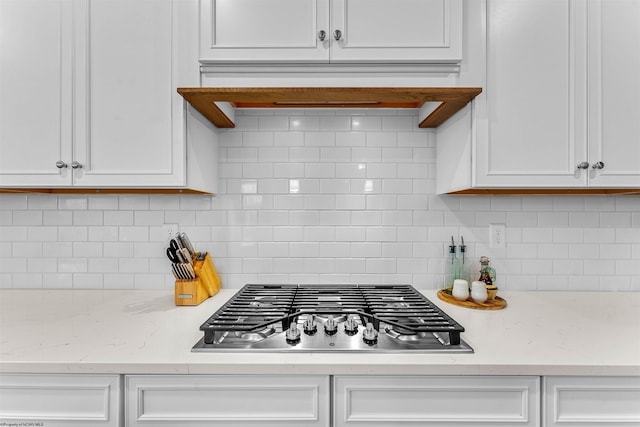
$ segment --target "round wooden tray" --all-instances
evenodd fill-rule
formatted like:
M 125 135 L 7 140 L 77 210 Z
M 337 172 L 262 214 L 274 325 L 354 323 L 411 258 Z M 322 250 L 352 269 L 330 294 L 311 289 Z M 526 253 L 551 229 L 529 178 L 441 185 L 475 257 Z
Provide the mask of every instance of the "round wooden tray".
M 498 296 L 497 296 L 492 300 L 488 300 L 483 303 L 476 303 L 470 298 L 464 301 L 459 301 L 454 298 L 451 294 L 451 289 L 440 289 L 437 294 L 438 298 L 448 303 L 455 305 L 473 309 L 486 310 L 499 310 L 505 308 L 507 304 L 506 300 Z

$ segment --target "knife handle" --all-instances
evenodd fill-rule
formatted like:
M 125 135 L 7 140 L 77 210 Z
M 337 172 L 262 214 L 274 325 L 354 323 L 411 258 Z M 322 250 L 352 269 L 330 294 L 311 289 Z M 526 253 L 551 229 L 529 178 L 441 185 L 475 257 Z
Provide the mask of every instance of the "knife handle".
M 182 232 L 183 233 L 179 233 L 179 238 L 184 248 L 186 248 L 190 253 L 192 257 L 194 256 L 196 252 L 193 245 L 192 244 L 186 233 Z

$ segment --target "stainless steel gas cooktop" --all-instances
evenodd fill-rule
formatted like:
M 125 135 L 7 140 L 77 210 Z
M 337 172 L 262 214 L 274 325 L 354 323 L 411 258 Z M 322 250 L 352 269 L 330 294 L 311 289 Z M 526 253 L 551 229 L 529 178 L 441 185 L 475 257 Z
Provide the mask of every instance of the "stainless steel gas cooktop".
M 194 352 L 239 351 L 288 352 L 439 352 L 473 353 L 473 349 L 459 337 L 464 328 L 416 290 L 411 285 L 297 285 L 277 284 L 261 285 L 247 284 L 199 328 L 205 334 L 193 348 Z

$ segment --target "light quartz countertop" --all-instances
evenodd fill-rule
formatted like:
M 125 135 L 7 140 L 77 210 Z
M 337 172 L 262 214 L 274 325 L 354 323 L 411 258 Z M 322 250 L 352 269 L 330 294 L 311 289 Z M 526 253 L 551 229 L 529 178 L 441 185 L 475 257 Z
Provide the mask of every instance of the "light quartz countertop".
M 198 374 L 297 374 L 520 375 L 640 375 L 640 292 L 503 292 L 499 294 L 509 302 L 505 310 L 483 311 L 455 306 L 439 300 L 434 289 L 421 292 L 466 328 L 461 337 L 475 349 L 474 354 L 306 353 L 191 353 L 191 348 L 202 335 L 198 327 L 238 290 L 225 289 L 196 307 L 174 305 L 172 292 L 141 290 L 0 290 L 0 372 L 43 373 Z

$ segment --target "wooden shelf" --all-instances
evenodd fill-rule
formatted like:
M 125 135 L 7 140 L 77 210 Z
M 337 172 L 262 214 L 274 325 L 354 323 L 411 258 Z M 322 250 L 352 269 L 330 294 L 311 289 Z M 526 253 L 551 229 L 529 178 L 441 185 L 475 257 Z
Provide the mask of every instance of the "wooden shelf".
M 208 192 L 193 189 L 181 188 L 91 188 L 69 187 L 48 188 L 40 187 L 17 187 L 13 188 L 1 187 L 0 194 L 18 194 L 22 193 L 27 194 L 213 194 Z
M 236 108 L 411 108 L 420 110 L 420 128 L 433 128 L 437 127 L 462 108 L 482 92 L 482 88 L 363 88 L 341 87 L 336 88 L 303 87 L 299 88 L 177 88 L 178 93 L 198 111 L 219 128 L 235 128 L 233 113 Z
M 575 188 L 571 189 L 563 188 L 473 188 L 469 189 L 456 191 L 445 193 L 451 195 L 640 195 L 640 188 Z

